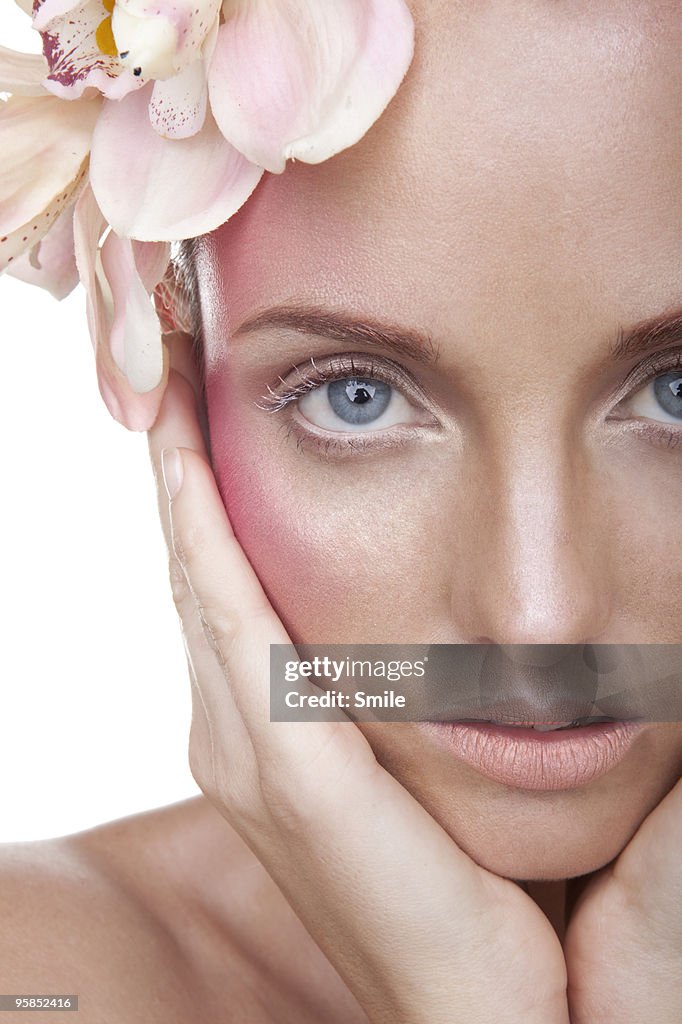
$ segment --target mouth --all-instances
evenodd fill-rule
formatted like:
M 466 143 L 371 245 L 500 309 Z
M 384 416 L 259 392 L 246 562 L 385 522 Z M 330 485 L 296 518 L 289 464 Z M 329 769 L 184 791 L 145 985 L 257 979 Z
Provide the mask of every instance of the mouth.
M 467 719 L 444 721 L 421 721 L 419 726 L 423 733 L 445 751 L 493 781 L 516 789 L 554 791 L 575 789 L 597 779 L 613 769 L 623 760 L 635 740 L 646 726 L 641 719 L 620 720 L 605 716 L 585 716 L 572 719 L 541 720 L 539 715 L 521 720 L 510 717 L 487 719 Z
M 606 722 L 614 722 L 619 720 L 609 716 L 583 716 L 567 721 L 558 721 L 540 720 L 536 721 L 526 720 L 514 720 L 505 718 L 487 719 L 458 719 L 462 723 L 479 723 L 518 728 L 533 729 L 539 732 L 559 731 L 578 728 Z

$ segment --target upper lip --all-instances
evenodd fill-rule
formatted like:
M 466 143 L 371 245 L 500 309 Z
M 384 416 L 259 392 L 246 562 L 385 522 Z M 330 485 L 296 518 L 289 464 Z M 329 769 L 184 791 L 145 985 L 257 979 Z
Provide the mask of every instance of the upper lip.
M 567 723 L 583 719 L 594 718 L 616 720 L 602 713 L 592 702 L 564 701 L 544 707 L 533 706 L 524 700 L 515 700 L 507 702 L 488 704 L 481 703 L 477 708 L 461 709 L 450 720 L 464 720 L 491 721 L 513 725 L 546 725 Z

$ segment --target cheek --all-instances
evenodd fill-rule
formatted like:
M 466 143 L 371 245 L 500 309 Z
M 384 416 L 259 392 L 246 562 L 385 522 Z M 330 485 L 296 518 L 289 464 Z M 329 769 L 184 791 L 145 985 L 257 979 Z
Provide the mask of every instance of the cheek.
M 327 463 L 310 452 L 298 452 L 294 441 L 238 400 L 222 401 L 226 388 L 216 380 L 206 381 L 214 472 L 235 533 L 273 605 L 294 642 L 323 643 L 423 642 L 434 638 L 434 621 L 449 622 L 448 574 L 437 552 L 443 550 L 436 533 L 447 526 L 440 517 L 428 524 L 424 510 L 423 492 L 410 497 L 418 465 L 424 469 L 420 454 L 373 457 Z

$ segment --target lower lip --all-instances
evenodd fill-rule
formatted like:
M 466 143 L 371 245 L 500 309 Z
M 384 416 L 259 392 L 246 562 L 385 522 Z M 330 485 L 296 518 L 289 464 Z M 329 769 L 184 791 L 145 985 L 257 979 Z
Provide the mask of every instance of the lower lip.
M 427 722 L 419 722 L 420 728 L 436 739 L 461 761 L 475 768 L 483 775 L 501 784 L 527 790 L 556 791 L 573 789 L 586 784 L 604 775 L 621 761 L 645 726 L 642 721 L 621 721 L 595 724 L 557 731 L 540 732 L 531 728 L 503 726 L 480 722 Z

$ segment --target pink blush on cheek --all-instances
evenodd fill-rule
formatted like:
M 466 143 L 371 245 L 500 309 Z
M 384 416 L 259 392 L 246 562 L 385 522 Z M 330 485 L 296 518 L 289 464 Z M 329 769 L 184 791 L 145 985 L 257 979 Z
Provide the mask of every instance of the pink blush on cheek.
M 329 640 L 331 630 L 345 632 L 342 609 L 348 600 L 349 574 L 346 561 L 338 556 L 347 540 L 335 515 L 328 516 L 325 504 L 306 501 L 282 464 L 282 453 L 263 447 L 226 407 L 225 398 L 213 401 L 207 380 L 208 403 L 212 442 L 212 460 L 217 483 L 234 532 L 272 604 L 293 639 L 308 640 L 312 633 Z M 224 397 L 224 385 L 219 390 Z

